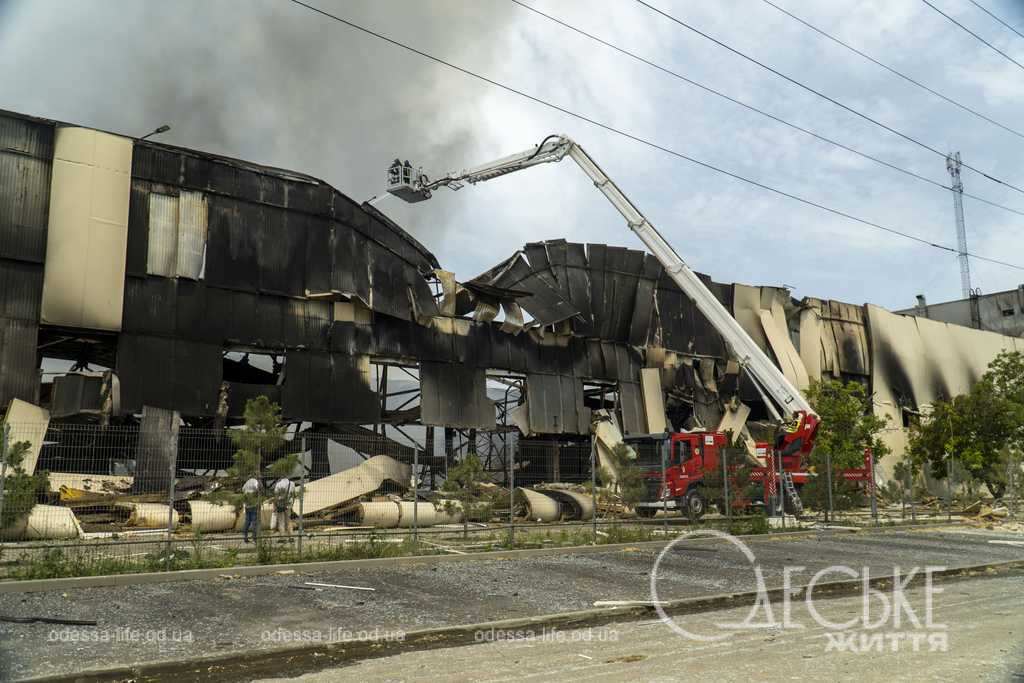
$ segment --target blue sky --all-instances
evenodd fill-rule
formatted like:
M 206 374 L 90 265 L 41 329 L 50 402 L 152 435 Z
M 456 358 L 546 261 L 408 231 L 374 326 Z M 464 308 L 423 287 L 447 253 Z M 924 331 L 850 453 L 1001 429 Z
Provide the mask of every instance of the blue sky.
M 922 291 L 934 302 L 960 296 L 956 256 L 887 235 L 683 162 L 435 65 L 282 0 L 159 3 L 158 2 L 0 2 L 0 63 L 16 67 L 0 70 L 0 107 L 136 135 L 168 122 L 165 141 L 312 173 L 360 201 L 380 192 L 387 164 L 397 156 L 411 159 L 432 174 L 472 165 L 528 147 L 550 132 L 565 132 L 583 144 L 695 268 L 721 281 L 791 285 L 795 294 L 904 308 Z M 951 194 L 828 146 L 630 60 L 504 0 L 395 2 L 316 0 L 311 3 L 500 81 L 731 171 L 853 214 L 948 245 L 955 245 Z M 941 150 L 961 151 L 966 162 L 1024 188 L 1024 140 L 962 112 L 809 31 L 759 0 L 651 0 L 653 4 L 798 79 Z M 639 246 L 615 213 L 569 162 L 524 172 L 408 207 L 390 199 L 380 206 L 432 249 L 444 266 L 466 280 L 498 262 L 527 241 L 555 238 Z M 716 47 L 632 2 L 524 0 L 535 7 L 765 110 L 939 182 L 948 183 L 944 160 L 877 128 Z M 1024 128 L 1024 73 L 917 0 L 777 0 L 777 4 L 926 84 L 1012 127 Z M 1024 264 L 1024 218 L 967 200 L 965 206 L 971 251 Z M 936 5 L 1024 63 L 1024 41 L 965 0 L 933 0 Z M 1024 283 L 1024 272 L 974 261 L 974 285 L 989 293 Z M 963 179 L 968 191 L 1024 211 L 1024 196 L 965 171 Z M 1024 4 L 1018 0 L 979 0 L 994 13 L 1024 30 Z

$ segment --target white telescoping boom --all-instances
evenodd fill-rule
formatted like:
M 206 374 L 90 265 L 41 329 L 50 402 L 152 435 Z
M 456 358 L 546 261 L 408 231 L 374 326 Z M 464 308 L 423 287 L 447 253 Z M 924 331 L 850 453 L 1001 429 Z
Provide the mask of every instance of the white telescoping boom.
M 726 341 L 735 357 L 765 397 L 768 409 L 789 425 L 778 445 L 783 452 L 809 454 L 819 421 L 808 402 L 654 227 L 580 145 L 565 135 L 549 135 L 539 146 L 489 163 L 431 180 L 418 169 L 396 159 L 388 171 L 388 192 L 411 203 L 431 198 L 433 189 L 444 186 L 457 191 L 464 183 L 475 184 L 544 163 L 558 162 L 568 156 L 576 163 L 626 220 L 629 227 L 657 259 L 684 293 L 692 299 L 700 311 Z

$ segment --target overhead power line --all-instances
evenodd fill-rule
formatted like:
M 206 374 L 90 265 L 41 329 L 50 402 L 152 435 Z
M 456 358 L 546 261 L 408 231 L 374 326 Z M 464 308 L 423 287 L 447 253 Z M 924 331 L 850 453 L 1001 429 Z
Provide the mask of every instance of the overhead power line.
M 799 17 L 769 0 L 761 0 L 766 4 L 796 21 L 826 38 L 923 90 L 985 121 L 1019 137 L 1024 138 L 1024 133 L 1012 128 L 997 121 L 960 102 L 953 99 L 865 53 L 831 34 Z
M 864 219 L 734 173 L 589 117 L 520 90 L 401 42 L 397 40 L 299 0 L 289 0 L 294 4 L 436 63 L 556 111 L 651 148 L 770 192 L 864 225 L 951 253 L 958 253 L 956 249 L 930 240 Z M 1023 271 L 1024 266 L 988 257 L 970 253 L 972 258 Z
M 950 187 L 915 172 L 886 161 L 798 125 L 726 94 L 711 87 L 691 79 L 673 70 L 658 64 L 540 10 L 519 0 L 510 0 L 525 9 L 620 53 L 702 90 L 826 143 L 888 168 L 904 174 L 948 192 L 952 191 Z M 1024 210 L 1015 209 L 969 193 L 962 195 L 980 202 L 1024 217 Z
M 1024 38 L 1024 35 L 1014 27 L 1005 21 L 974 0 L 969 1 L 996 21 L 1004 26 L 1022 38 Z
M 869 116 L 801 82 L 707 34 L 666 12 L 642 0 L 634 0 L 639 4 L 686 29 L 718 45 L 742 58 L 811 93 L 879 127 L 945 159 L 945 153 L 915 138 Z M 1024 189 L 1006 181 L 997 178 L 964 162 L 962 167 L 967 168 L 992 181 L 1024 194 Z
M 927 0 L 922 0 L 922 2 L 952 23 L 960 28 L 997 53 L 1023 70 L 1024 70 L 1024 65 L 1012 58 L 1006 53 L 999 49 L 976 33 L 972 31 L 952 17 L 945 13 Z

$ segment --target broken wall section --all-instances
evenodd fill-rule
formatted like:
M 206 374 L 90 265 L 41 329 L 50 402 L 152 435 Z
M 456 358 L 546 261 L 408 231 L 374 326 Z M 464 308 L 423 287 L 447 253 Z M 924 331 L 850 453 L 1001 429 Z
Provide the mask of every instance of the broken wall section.
M 872 367 L 871 380 L 876 416 L 888 418 L 891 428 L 883 432 L 883 439 L 898 457 L 906 451 L 908 433 L 905 429 L 911 415 L 926 413 L 934 401 L 966 393 L 981 378 L 990 362 L 1002 351 L 1024 351 L 1024 340 L 928 319 L 894 314 L 877 306 L 867 304 L 866 311 L 870 331 Z M 892 463 L 895 459 L 882 459 L 880 464 L 887 476 L 891 476 Z

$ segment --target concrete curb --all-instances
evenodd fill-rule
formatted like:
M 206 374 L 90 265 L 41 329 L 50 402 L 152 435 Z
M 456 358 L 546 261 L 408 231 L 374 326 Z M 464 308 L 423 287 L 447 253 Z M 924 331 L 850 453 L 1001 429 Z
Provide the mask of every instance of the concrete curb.
M 269 575 L 281 571 L 309 572 L 364 568 L 418 566 L 481 561 L 509 560 L 567 554 L 577 555 L 621 550 L 625 548 L 655 548 L 664 546 L 672 536 L 668 536 L 663 540 L 626 543 L 480 552 L 461 555 L 422 555 L 400 557 L 261 565 L 249 565 L 221 568 L 47 579 L 0 581 L 0 593 L 15 593 L 70 590 L 92 587 L 140 585 L 210 579 L 226 575 L 245 577 Z M 876 534 L 933 528 L 946 525 L 923 524 L 845 529 L 806 530 L 736 536 L 743 539 L 797 539 L 824 534 Z M 687 539 L 682 543 L 721 542 L 716 537 Z
M 25 680 L 41 683 L 83 683 L 116 680 L 151 681 L 185 680 L 219 682 L 248 681 L 261 676 L 286 675 L 290 677 L 369 659 L 396 655 L 406 652 L 454 647 L 481 643 L 478 633 L 496 631 L 536 634 L 543 629 L 569 630 L 652 618 L 656 616 L 655 608 L 647 606 L 608 607 L 530 617 L 435 628 L 406 632 L 404 639 L 375 639 L 283 647 L 274 649 L 205 656 L 186 661 L 164 661 Z M 756 591 L 713 595 L 669 601 L 662 607 L 667 614 L 674 616 L 749 606 L 758 595 Z M 982 574 L 987 576 L 1024 569 L 1024 559 L 939 570 L 931 574 L 934 581 L 954 580 Z M 864 590 L 865 581 L 857 579 L 846 581 L 824 582 L 814 586 L 814 596 L 830 599 L 859 594 Z M 888 588 L 892 583 L 892 575 L 869 579 L 868 585 L 877 589 Z M 767 591 L 768 598 L 773 601 L 783 598 L 784 588 L 772 588 Z M 802 599 L 807 587 L 802 586 L 790 590 L 791 599 Z M 924 583 L 924 576 L 919 574 L 905 585 L 914 586 Z

